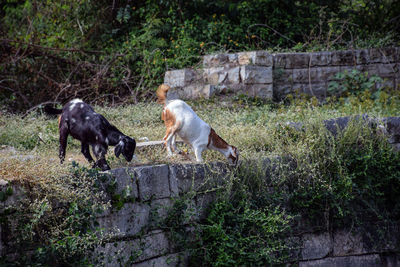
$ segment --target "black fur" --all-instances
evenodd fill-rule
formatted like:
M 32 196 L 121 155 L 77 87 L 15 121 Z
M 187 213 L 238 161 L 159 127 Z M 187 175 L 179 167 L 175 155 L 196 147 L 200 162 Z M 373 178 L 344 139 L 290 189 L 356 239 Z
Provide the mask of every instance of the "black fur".
M 67 138 L 69 134 L 74 138 L 81 141 L 81 151 L 85 157 L 90 162 L 94 161 L 89 150 L 89 145 L 91 145 L 94 154 L 97 160 L 92 167 L 100 167 L 103 171 L 110 169 L 105 158 L 108 149 L 108 145 L 115 146 L 114 152 L 118 158 L 121 153 L 128 162 L 132 160 L 136 146 L 135 140 L 123 134 L 114 126 L 107 121 L 102 115 L 95 112 L 91 106 L 77 99 L 75 99 L 66 104 L 62 110 L 53 108 L 49 106 L 44 107 L 45 112 L 49 114 L 61 114 L 59 121 L 60 144 L 59 151 L 60 162 L 63 163 L 65 156 L 65 152 L 67 144 Z

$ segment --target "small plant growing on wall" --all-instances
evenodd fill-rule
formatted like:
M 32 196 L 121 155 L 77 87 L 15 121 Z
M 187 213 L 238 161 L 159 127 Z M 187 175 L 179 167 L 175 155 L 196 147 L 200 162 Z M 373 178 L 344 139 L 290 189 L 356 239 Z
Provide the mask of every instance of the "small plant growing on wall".
M 380 90 L 376 85 L 384 80 L 376 75 L 369 76 L 367 71 L 363 73 L 358 70 L 354 69 L 350 71 L 346 71 L 337 73 L 334 77 L 337 81 L 331 81 L 328 86 L 328 93 L 333 96 L 340 97 L 347 97 L 351 95 L 357 96 L 362 94 L 366 92 L 370 92 L 370 98 L 375 99 L 379 98 Z

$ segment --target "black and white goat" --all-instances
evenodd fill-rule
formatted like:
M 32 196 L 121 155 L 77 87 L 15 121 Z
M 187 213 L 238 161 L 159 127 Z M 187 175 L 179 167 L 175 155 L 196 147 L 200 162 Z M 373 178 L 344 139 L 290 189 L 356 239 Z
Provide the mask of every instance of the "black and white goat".
M 105 157 L 109 145 L 115 146 L 114 152 L 117 157 L 122 154 L 129 163 L 132 160 L 136 146 L 135 140 L 125 135 L 114 126 L 107 121 L 102 115 L 95 112 L 91 106 L 78 99 L 74 99 L 68 103 L 61 109 L 56 109 L 46 105 L 44 111 L 49 114 L 62 114 L 59 118 L 59 140 L 60 144 L 59 151 L 59 157 L 62 163 L 64 162 L 68 136 L 70 133 L 72 137 L 81 141 L 81 151 L 85 157 L 90 162 L 94 162 L 89 150 L 89 145 L 91 145 L 94 154 L 97 160 L 92 167 L 98 167 L 104 171 L 110 169 Z

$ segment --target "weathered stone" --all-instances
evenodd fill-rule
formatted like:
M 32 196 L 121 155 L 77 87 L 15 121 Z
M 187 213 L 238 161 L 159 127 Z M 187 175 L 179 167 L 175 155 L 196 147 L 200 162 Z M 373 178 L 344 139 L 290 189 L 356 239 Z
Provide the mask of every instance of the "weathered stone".
M 204 190 L 208 188 L 213 188 L 221 183 L 226 175 L 228 169 L 227 165 L 222 163 L 202 164 L 197 164 L 185 165 L 177 164 L 173 164 L 169 166 L 170 170 L 170 184 L 173 195 L 177 195 L 179 194 L 188 192 L 193 190 L 194 191 Z
M 329 233 L 323 233 L 318 235 L 312 234 L 305 234 L 303 237 L 303 246 L 301 254 L 303 260 L 319 259 L 322 258 L 326 257 L 332 250 L 332 241 L 329 235 Z
M 244 52 L 238 53 L 238 59 L 239 65 L 249 65 L 268 66 L 273 66 L 273 55 L 270 54 L 266 51 L 251 51 L 249 52 Z
M 362 237 L 360 233 L 353 233 L 348 230 L 339 230 L 334 233 L 333 238 L 333 256 L 340 256 L 357 255 L 366 253 L 366 251 L 363 246 L 363 242 Z
M 242 66 L 240 69 L 240 75 L 241 79 L 244 84 L 265 84 L 272 83 L 273 79 L 272 78 L 272 67 L 251 66 Z
M 135 172 L 137 176 L 139 197 L 140 201 L 144 201 L 152 199 L 157 199 L 164 198 L 172 196 L 171 195 L 169 187 L 169 176 L 168 165 L 157 165 L 153 166 L 136 167 Z
M 105 244 L 104 247 L 98 247 L 96 251 L 96 260 L 103 266 L 130 266 L 134 263 L 140 262 L 157 257 L 162 256 L 170 252 L 170 245 L 165 233 L 160 231 L 155 231 L 147 235 L 134 240 L 113 242 Z
M 328 267 L 373 267 L 382 266 L 382 262 L 378 254 L 373 254 L 369 255 L 354 256 L 344 257 L 332 257 L 318 260 L 299 262 L 299 267 L 319 267 L 321 266 Z
M 356 65 L 357 63 L 356 55 L 354 51 L 348 50 L 344 51 L 336 51 L 332 53 L 332 60 L 331 62 L 333 66 L 349 66 Z
M 144 230 L 144 227 L 147 227 L 149 223 L 150 206 L 148 204 L 140 203 L 125 203 L 120 210 L 114 210 L 106 216 L 98 218 L 97 221 L 99 223 L 99 227 L 105 230 L 105 233 L 113 234 L 116 237 L 130 237 L 135 235 Z
M 211 192 L 210 192 L 202 194 L 198 194 L 196 197 L 195 203 L 196 205 L 195 206 L 198 213 L 198 217 L 201 221 L 201 219 L 205 219 L 207 215 L 207 209 L 211 203 L 213 203 L 217 198 L 217 191 L 213 191 Z
M 167 198 L 165 199 L 161 199 L 155 200 L 150 203 L 150 211 L 149 224 L 150 224 L 152 228 L 156 227 L 160 227 L 159 226 L 162 222 L 168 215 L 169 210 L 173 207 L 174 203 L 173 199 Z
M 310 55 L 307 53 L 280 53 L 278 54 L 274 54 L 274 67 L 277 68 L 286 68 L 291 69 L 304 68 L 308 68 L 310 65 Z
M 396 267 L 400 266 L 400 255 L 392 254 L 387 254 L 389 255 L 384 255 L 384 257 L 382 257 L 382 266 L 389 267 Z
M 400 117 L 389 117 L 385 118 L 381 121 L 384 123 L 388 137 L 389 143 L 393 144 L 396 143 L 400 143 Z
M 245 94 L 252 97 L 258 97 L 266 99 L 272 99 L 273 97 L 273 85 L 271 84 L 250 84 L 246 86 L 243 92 Z
M 292 84 L 279 83 L 275 84 L 274 82 L 273 87 L 273 92 L 274 98 L 278 99 L 282 99 L 287 95 L 293 93 L 293 91 Z
M 207 68 L 203 69 L 203 78 L 205 83 L 216 85 L 219 83 L 220 77 L 221 76 L 225 76 L 221 73 L 224 72 L 226 74 L 224 71 L 224 67 L 213 67 L 211 68 Z
M 327 66 L 331 64 L 331 62 L 332 52 L 317 52 L 313 53 L 310 53 L 310 62 L 309 66 L 311 67 L 320 66 Z
M 165 83 L 171 87 L 182 87 L 196 80 L 197 74 L 195 70 L 191 69 L 183 69 L 179 70 L 175 70 L 165 72 L 164 83 Z
M 386 63 L 388 62 L 384 60 L 384 55 L 382 54 L 382 50 L 379 48 L 372 48 L 370 49 L 369 50 L 369 64 L 374 63 Z
M 318 67 L 320 68 L 298 69 L 293 70 L 293 82 L 295 83 L 299 83 L 312 82 L 319 83 L 327 81 L 334 80 L 334 75 L 340 71 L 339 67 Z
M 295 83 L 297 84 L 293 84 L 292 88 L 293 92 L 300 93 L 302 93 L 317 97 L 319 99 L 326 97 L 326 93 L 327 87 L 326 83 Z
M 136 267 L 163 267 L 188 266 L 187 257 L 184 253 L 174 253 L 176 254 L 172 254 L 164 256 L 163 256 L 139 263 L 131 265 L 131 266 Z
M 393 77 L 395 73 L 399 72 L 398 65 L 396 64 L 379 64 L 378 66 L 379 76 L 383 78 Z
M 273 78 L 274 84 L 277 83 L 292 83 L 293 81 L 293 70 L 291 69 L 285 69 L 279 68 L 273 70 Z
M 304 83 L 309 81 L 309 70 L 307 69 L 297 69 L 293 70 L 293 82 L 296 83 Z
M 113 177 L 114 181 L 111 182 L 115 184 L 116 188 L 114 193 L 117 194 L 124 194 L 128 189 L 134 199 L 139 197 L 134 168 L 117 168 L 119 169 L 114 169 L 110 171 Z
M 365 49 L 361 50 L 357 50 L 356 53 L 356 63 L 357 65 L 361 65 L 368 64 L 370 61 L 369 53 L 368 49 Z
M 230 66 L 239 64 L 238 63 L 238 55 L 236 54 L 215 54 L 211 55 L 207 55 L 203 57 L 203 66 L 207 68 L 208 67 L 213 67 L 225 65 L 230 65 Z
M 239 84 L 240 82 L 240 67 L 236 67 L 229 69 L 227 72 L 227 78 L 226 83 L 231 84 Z

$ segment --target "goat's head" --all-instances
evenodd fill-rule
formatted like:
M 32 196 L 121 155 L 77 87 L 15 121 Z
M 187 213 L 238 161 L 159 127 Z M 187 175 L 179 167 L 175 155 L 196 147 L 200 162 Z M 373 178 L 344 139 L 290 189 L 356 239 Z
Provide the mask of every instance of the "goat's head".
M 134 139 L 127 136 L 123 136 L 125 137 L 122 137 L 118 144 L 115 147 L 114 152 L 117 158 L 119 158 L 119 156 L 122 152 L 122 154 L 127 161 L 129 162 L 132 160 L 136 146 L 136 143 Z
M 231 146 L 230 153 L 227 158 L 229 163 L 230 164 L 236 166 L 238 162 L 239 157 L 239 153 L 238 149 L 234 146 Z

